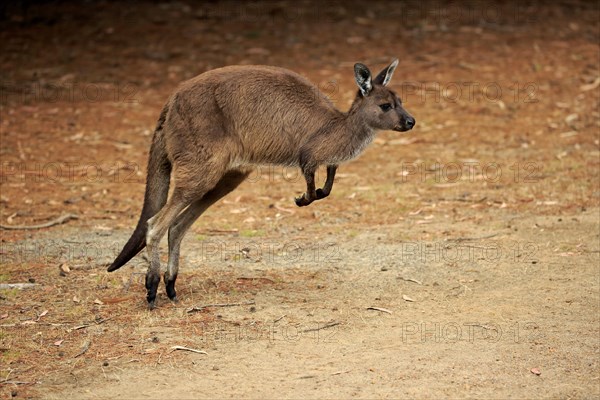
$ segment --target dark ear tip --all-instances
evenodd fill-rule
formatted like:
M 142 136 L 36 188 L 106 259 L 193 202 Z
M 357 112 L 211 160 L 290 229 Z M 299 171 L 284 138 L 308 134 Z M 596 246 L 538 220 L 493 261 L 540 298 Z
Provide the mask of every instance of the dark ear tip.
M 354 69 L 355 75 L 364 77 L 365 79 L 370 76 L 371 76 L 371 72 L 367 66 L 361 63 L 357 63 L 354 65 Z

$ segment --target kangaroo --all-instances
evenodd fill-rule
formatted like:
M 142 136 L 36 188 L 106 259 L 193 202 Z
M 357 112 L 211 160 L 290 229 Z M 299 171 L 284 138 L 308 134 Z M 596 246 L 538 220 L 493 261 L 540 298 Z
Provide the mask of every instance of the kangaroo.
M 253 166 L 269 164 L 300 167 L 306 182 L 306 192 L 295 199 L 296 206 L 304 207 L 331 194 L 338 165 L 357 157 L 373 139 L 378 130 L 408 131 L 414 127 L 415 119 L 403 108 L 400 98 L 387 86 L 399 62 L 395 59 L 373 79 L 369 68 L 360 62 L 354 65 L 354 76 L 359 89 L 348 113 L 340 112 L 328 98 L 306 79 L 290 70 L 267 66 L 230 66 L 208 71 L 181 84 L 179 88 L 168 100 L 159 117 L 150 148 L 145 195 L 140 218 L 132 235 L 108 270 L 114 272 L 146 247 L 150 263 L 145 279 L 148 307 L 153 310 L 160 281 L 159 242 L 168 230 L 168 263 L 164 278 L 168 298 L 177 302 L 175 286 L 178 272 L 180 245 L 186 232 L 197 218 L 214 203 L 235 189 L 251 173 Z M 323 188 L 316 189 L 314 175 L 320 165 L 326 165 L 327 175 Z M 171 178 L 173 186 L 172 195 L 168 198 Z

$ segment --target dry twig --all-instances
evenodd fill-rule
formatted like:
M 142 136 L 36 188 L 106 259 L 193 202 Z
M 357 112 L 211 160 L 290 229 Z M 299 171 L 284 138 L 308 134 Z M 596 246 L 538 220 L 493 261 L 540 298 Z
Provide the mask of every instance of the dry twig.
M 238 306 L 251 305 L 256 304 L 254 300 L 251 300 L 251 301 L 239 303 L 228 303 L 214 304 L 210 304 L 199 306 L 195 306 L 188 309 L 187 312 L 190 313 L 195 312 L 202 311 L 207 308 L 216 307 L 229 307 Z
M 78 219 L 78 216 L 74 214 L 64 214 L 60 216 L 43 224 L 33 225 L 25 226 L 27 225 L 21 225 L 17 226 L 0 224 L 0 229 L 11 230 L 30 230 L 41 229 L 51 227 L 55 225 L 59 225 L 64 223 L 72 219 Z
M 373 310 L 382 312 L 390 314 L 392 314 L 392 311 L 389 310 L 384 308 L 376 307 L 367 307 L 367 310 Z
M 340 322 L 333 321 L 333 322 L 328 323 L 320 327 L 315 328 L 311 328 L 303 330 L 302 333 L 305 333 L 314 331 L 318 331 L 324 329 L 330 328 L 335 326 L 340 325 Z
M 424 285 L 423 284 L 421 281 L 411 278 L 406 278 L 401 276 L 397 278 L 400 279 L 404 281 L 416 283 L 420 285 Z
M 449 241 L 458 241 L 456 242 L 465 241 L 470 241 L 486 239 L 494 237 L 499 235 L 502 233 L 493 233 L 495 234 L 491 234 L 477 237 L 461 237 L 452 239 L 452 238 L 446 239 Z
M 91 341 L 89 340 L 87 340 L 84 344 L 81 351 L 73 357 L 76 358 L 84 354 L 88 351 L 91 344 Z
M 208 353 L 204 351 L 186 347 L 177 345 L 176 346 L 172 346 L 171 349 L 173 351 L 179 350 L 188 351 L 200 354 L 208 354 Z

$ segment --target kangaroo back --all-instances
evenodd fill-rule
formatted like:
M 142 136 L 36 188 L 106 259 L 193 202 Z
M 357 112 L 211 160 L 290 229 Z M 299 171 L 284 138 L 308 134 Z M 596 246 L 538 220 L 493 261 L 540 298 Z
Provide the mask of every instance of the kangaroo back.
M 207 72 L 183 84 L 178 91 L 174 102 L 183 110 L 188 109 L 194 111 L 188 113 L 194 127 L 205 126 L 208 118 L 225 129 L 207 129 L 220 136 L 214 140 L 219 140 L 225 137 L 233 143 L 226 148 L 231 152 L 234 165 L 255 164 L 298 165 L 300 147 L 307 137 L 334 121 L 343 121 L 343 113 L 336 109 L 332 102 L 313 84 L 297 73 L 281 68 L 265 66 L 229 66 Z M 205 128 L 204 132 L 196 130 L 193 134 L 208 135 Z M 221 119 L 215 122 L 213 118 L 216 113 Z

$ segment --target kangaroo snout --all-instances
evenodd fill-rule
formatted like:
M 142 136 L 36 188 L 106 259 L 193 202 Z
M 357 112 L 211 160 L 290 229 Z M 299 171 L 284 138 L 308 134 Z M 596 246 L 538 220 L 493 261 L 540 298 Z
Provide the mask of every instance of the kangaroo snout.
M 411 116 L 407 116 L 407 117 L 402 118 L 399 124 L 393 129 L 396 131 L 403 132 L 411 130 L 415 125 L 416 123 L 415 119 Z

